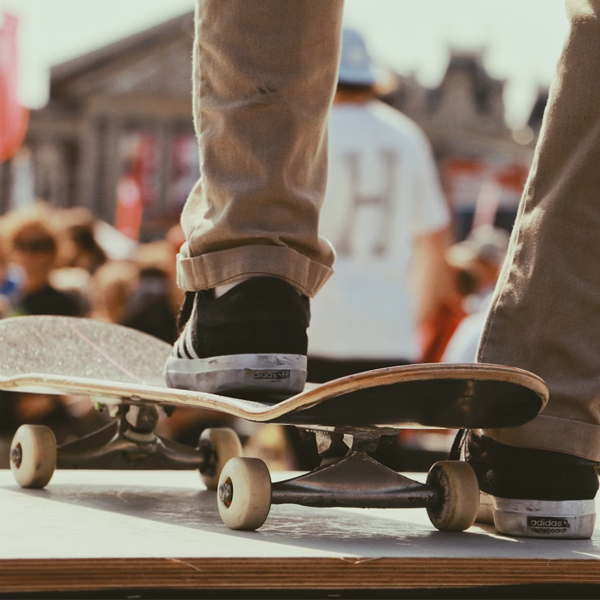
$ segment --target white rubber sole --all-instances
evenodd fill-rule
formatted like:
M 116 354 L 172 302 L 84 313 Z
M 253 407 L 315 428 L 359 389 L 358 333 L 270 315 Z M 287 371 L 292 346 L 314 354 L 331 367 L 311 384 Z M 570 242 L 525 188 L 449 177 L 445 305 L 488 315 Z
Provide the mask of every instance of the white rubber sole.
M 593 534 L 596 516 L 594 500 L 548 501 L 513 499 L 507 499 L 480 494 L 486 496 L 484 506 L 480 506 L 478 521 L 490 523 L 493 515 L 493 523 L 498 533 L 510 536 L 555 539 L 589 539 Z
M 218 394 L 253 394 L 294 395 L 303 391 L 307 375 L 307 360 L 305 356 L 286 354 L 240 354 L 211 357 L 203 359 L 184 359 L 170 356 L 165 366 L 165 375 L 168 386 L 172 388 L 201 391 Z

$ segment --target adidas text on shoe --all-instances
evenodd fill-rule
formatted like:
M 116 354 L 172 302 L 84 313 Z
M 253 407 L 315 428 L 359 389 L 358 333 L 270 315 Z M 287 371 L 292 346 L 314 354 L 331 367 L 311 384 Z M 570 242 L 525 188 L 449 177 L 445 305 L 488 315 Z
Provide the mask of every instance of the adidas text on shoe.
M 543 538 L 587 539 L 592 536 L 595 523 L 595 500 L 574 500 L 552 501 L 513 499 L 494 497 L 493 504 L 494 526 L 499 533 L 512 536 Z

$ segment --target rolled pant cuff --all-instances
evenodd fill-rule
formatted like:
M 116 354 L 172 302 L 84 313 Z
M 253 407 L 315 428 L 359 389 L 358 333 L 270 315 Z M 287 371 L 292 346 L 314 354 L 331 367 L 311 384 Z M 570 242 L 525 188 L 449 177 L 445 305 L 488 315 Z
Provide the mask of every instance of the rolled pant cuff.
M 177 258 L 177 272 L 178 286 L 185 291 L 195 291 L 209 289 L 232 282 L 241 277 L 248 276 L 273 276 L 286 280 L 308 297 L 314 297 L 333 272 L 332 269 L 311 259 L 288 247 L 260 245 L 239 247 L 205 254 L 193 257 L 186 256 L 186 244 Z
M 485 430 L 494 440 L 511 446 L 560 452 L 588 459 L 595 462 L 600 462 L 600 426 L 574 420 L 543 415 L 539 415 L 531 422 L 519 427 Z

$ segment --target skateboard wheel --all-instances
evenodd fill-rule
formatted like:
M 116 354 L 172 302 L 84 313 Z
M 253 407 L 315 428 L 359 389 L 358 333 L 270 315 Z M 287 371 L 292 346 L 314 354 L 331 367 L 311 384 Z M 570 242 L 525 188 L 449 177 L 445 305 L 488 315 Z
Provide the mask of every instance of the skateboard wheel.
M 11 443 L 10 456 L 10 462 L 11 470 L 16 481 L 22 488 L 29 488 L 40 489 L 45 487 L 49 482 L 56 468 L 57 454 L 57 446 L 55 437 L 51 429 L 45 426 L 33 425 L 22 425 L 17 431 Z
M 427 477 L 427 484 L 439 490 L 442 502 L 434 507 L 428 507 L 427 511 L 431 522 L 439 531 L 464 531 L 473 525 L 477 517 L 479 505 L 479 488 L 476 475 L 470 465 L 465 462 L 455 461 L 439 461 L 432 466 Z
M 243 456 L 243 452 L 240 440 L 236 432 L 230 428 L 208 428 L 203 431 L 200 437 L 199 446 L 208 446 L 211 456 L 207 468 L 199 470 L 203 482 L 208 490 L 216 490 L 218 485 L 220 476 L 224 467 L 230 459 Z
M 269 513 L 271 504 L 271 482 L 269 470 L 263 460 L 252 458 L 233 458 L 225 465 L 219 481 L 218 498 L 218 507 L 220 515 L 225 525 L 231 529 L 238 530 L 254 530 L 263 525 Z

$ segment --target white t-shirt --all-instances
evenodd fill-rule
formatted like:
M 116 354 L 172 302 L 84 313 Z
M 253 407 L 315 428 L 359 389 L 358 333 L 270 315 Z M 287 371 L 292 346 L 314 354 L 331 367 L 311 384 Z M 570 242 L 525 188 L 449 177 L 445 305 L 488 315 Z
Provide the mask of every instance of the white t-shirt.
M 326 198 L 321 213 L 320 232 L 332 242 L 337 254 L 333 275 L 311 304 L 312 319 L 309 334 L 309 352 L 311 356 L 338 359 L 394 359 L 417 360 L 418 352 L 414 299 L 409 286 L 409 274 L 416 236 L 443 228 L 449 223 L 449 215 L 439 184 L 438 176 L 427 139 L 417 125 L 401 113 L 378 101 L 361 105 L 339 104 L 332 109 L 329 131 L 329 178 Z

